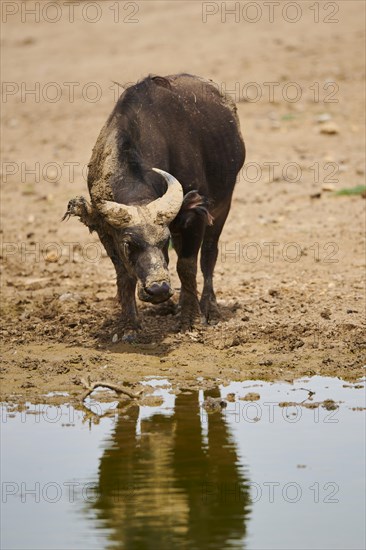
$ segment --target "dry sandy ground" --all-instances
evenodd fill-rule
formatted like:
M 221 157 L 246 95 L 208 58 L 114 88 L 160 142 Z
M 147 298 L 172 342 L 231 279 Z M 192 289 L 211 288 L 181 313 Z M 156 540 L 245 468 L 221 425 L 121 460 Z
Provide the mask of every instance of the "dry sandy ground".
M 335 190 L 364 184 L 364 1 L 332 2 L 297 2 L 302 14 L 282 2 L 272 16 L 264 3 L 241 2 L 236 16 L 224 12 L 221 2 L 99 2 L 99 13 L 87 1 L 74 6 L 74 21 L 70 20 L 70 7 L 62 3 L 39 14 L 39 22 L 27 11 L 35 2 L 7 3 L 2 26 L 3 129 L 2 150 L 2 389 L 5 400 L 39 399 L 48 390 L 62 390 L 80 396 L 80 377 L 134 383 L 149 375 L 169 377 L 177 387 L 198 385 L 203 388 L 220 380 L 255 378 L 292 380 L 302 375 L 329 374 L 353 381 L 362 375 L 365 361 L 364 304 L 365 200 L 360 196 L 336 196 Z M 247 166 L 239 176 L 230 216 L 224 231 L 216 273 L 216 289 L 223 316 L 221 323 L 181 335 L 177 330 L 179 318 L 162 307 L 140 305 L 144 329 L 137 343 L 122 343 L 113 267 L 94 236 L 75 220 L 59 223 L 70 197 L 86 193 L 85 168 L 98 134 L 115 101 L 119 83 L 133 82 L 150 73 L 163 75 L 186 71 L 212 79 L 236 100 L 247 151 Z M 180 288 L 171 262 L 174 286 Z

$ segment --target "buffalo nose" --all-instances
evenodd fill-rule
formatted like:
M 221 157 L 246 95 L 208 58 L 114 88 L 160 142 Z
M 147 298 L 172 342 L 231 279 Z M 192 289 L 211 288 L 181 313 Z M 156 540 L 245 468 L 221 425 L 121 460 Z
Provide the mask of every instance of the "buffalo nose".
M 151 284 L 147 289 L 146 287 L 146 292 L 150 295 L 156 298 L 159 297 L 172 294 L 171 293 L 170 286 L 165 282 L 164 282 L 160 284 L 159 283 L 155 283 Z

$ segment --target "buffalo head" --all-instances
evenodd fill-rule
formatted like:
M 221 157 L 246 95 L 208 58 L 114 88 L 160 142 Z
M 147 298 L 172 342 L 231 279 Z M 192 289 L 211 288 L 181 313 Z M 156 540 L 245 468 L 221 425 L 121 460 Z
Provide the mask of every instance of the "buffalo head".
M 101 233 L 107 233 L 108 240 L 113 239 L 113 263 L 122 265 L 130 278 L 137 281 L 138 295 L 140 300 L 156 304 L 167 300 L 173 293 L 170 283 L 168 268 L 169 225 L 179 212 L 183 201 L 183 188 L 177 179 L 169 173 L 153 167 L 154 171 L 162 175 L 167 183 L 167 190 L 163 196 L 147 204 L 141 205 L 126 205 L 111 201 L 93 201 L 93 205 L 88 204 L 84 198 L 79 197 L 70 201 L 64 218 L 70 215 L 76 215 L 92 230 L 96 229 L 101 237 Z

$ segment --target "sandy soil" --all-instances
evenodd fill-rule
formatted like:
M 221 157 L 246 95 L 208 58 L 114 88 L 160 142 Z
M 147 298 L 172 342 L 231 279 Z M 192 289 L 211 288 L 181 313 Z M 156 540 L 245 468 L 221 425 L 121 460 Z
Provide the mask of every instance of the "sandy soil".
M 57 12 L 40 13 L 40 22 L 20 10 L 8 16 L 2 26 L 3 120 L 2 159 L 2 393 L 5 400 L 38 399 L 52 389 L 81 395 L 80 377 L 135 384 L 145 376 L 168 376 L 176 387 L 198 386 L 206 387 L 215 381 L 252 378 L 292 380 L 302 375 L 327 374 L 354 381 L 364 373 L 366 345 L 364 328 L 364 270 L 365 200 L 360 196 L 337 196 L 335 191 L 364 183 L 364 3 L 350 0 L 319 4 L 319 22 L 315 22 L 314 2 L 300 2 L 302 14 L 296 23 L 286 21 L 297 14 L 284 11 L 285 1 L 270 22 L 268 10 L 260 1 L 262 15 L 256 23 L 245 21 L 256 17 L 253 11 L 225 17 L 220 3 L 210 5 L 219 11 L 203 21 L 205 5 L 198 2 L 119 2 L 120 13 L 111 10 L 116 2 L 100 2 L 99 22 L 88 22 L 97 14 L 82 1 L 71 23 L 67 8 L 60 2 L 60 21 L 51 23 Z M 70 197 L 86 193 L 85 171 L 95 140 L 114 103 L 119 83 L 134 82 L 149 73 L 165 75 L 185 71 L 212 79 L 236 100 L 247 149 L 247 166 L 240 174 L 230 215 L 223 234 L 216 272 L 216 289 L 222 312 L 222 322 L 184 334 L 177 333 L 178 319 L 168 308 L 140 305 L 144 329 L 137 343 L 122 343 L 113 267 L 96 239 L 76 219 L 60 223 Z M 179 289 L 172 252 L 171 269 L 175 287 Z

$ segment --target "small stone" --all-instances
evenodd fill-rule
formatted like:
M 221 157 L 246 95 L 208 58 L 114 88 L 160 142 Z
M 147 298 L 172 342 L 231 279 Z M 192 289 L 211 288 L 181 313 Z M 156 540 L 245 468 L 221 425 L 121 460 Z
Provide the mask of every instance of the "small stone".
M 228 395 L 227 393 L 226 400 L 229 402 L 235 402 L 235 393 L 229 393 Z
M 29 183 L 30 184 L 26 184 L 22 190 L 22 195 L 28 196 L 37 194 L 36 193 L 35 188 L 33 184 Z
M 59 301 L 63 302 L 66 301 L 79 301 L 80 297 L 79 296 L 75 294 L 70 292 L 66 292 L 61 295 L 60 294 Z
M 327 122 L 323 124 L 320 129 L 320 133 L 327 135 L 334 135 L 339 134 L 340 131 L 338 125 L 333 122 Z
M 339 408 L 339 406 L 334 402 L 335 401 L 331 399 L 327 399 L 323 401 L 322 407 L 326 409 L 327 410 L 335 410 Z
M 118 341 L 118 335 L 119 334 L 115 333 L 112 338 L 112 343 L 117 343 Z
M 326 184 L 322 186 L 322 191 L 331 192 L 333 192 L 335 189 L 336 188 L 332 185 L 330 184 Z
M 296 339 L 295 337 L 295 339 L 290 341 L 289 343 L 289 347 L 290 351 L 293 351 L 300 348 L 304 346 L 304 341 L 300 339 Z
M 330 115 L 327 113 L 322 113 L 315 118 L 316 122 L 321 123 L 321 124 L 327 122 L 331 120 L 331 115 Z
M 28 279 L 26 280 L 24 285 L 27 291 L 28 290 L 39 290 L 45 287 L 48 281 L 48 279 L 44 278 L 35 278 L 33 279 Z
M 22 384 L 21 383 L 21 388 L 22 388 L 26 389 L 35 387 L 35 386 L 32 382 L 28 381 L 27 381 Z
M 55 263 L 58 261 L 59 257 L 56 251 L 51 251 L 47 253 L 45 257 L 45 261 L 49 263 Z
M 244 396 L 240 398 L 241 400 L 248 401 L 256 401 L 260 399 L 260 394 L 252 392 L 249 392 Z
M 331 313 L 329 309 L 324 309 L 320 314 L 322 318 L 327 319 L 325 320 L 329 320 L 331 316 Z
M 270 124 L 271 129 L 276 130 L 278 130 L 281 126 L 280 122 L 276 120 L 272 120 Z

